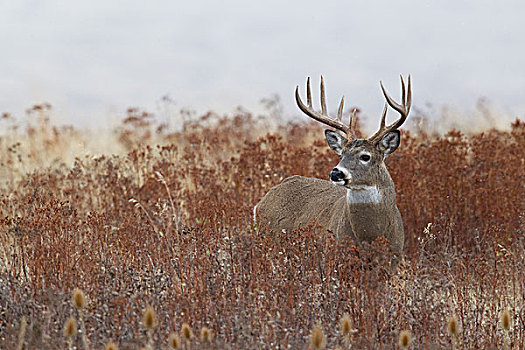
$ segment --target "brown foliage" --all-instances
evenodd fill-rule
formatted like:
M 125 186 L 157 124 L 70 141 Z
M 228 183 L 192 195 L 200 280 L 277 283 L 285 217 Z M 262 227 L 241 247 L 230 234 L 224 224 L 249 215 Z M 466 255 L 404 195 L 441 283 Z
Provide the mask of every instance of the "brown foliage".
M 316 321 L 328 326 L 325 333 L 329 347 L 343 344 L 337 325 L 342 315 L 347 314 L 357 332 L 353 336 L 354 348 L 396 347 L 399 329 L 411 329 L 415 346 L 431 342 L 445 346 L 451 339 L 443 336 L 450 311 L 459 316 L 458 343 L 467 348 L 480 348 L 498 342 L 498 318 L 502 305 L 509 305 L 518 315 L 525 302 L 524 256 L 525 174 L 525 126 L 518 120 L 509 132 L 488 131 L 468 137 L 455 130 L 438 139 L 404 133 L 401 148 L 386 161 L 396 186 L 406 237 L 406 259 L 393 274 L 377 260 L 387 252 L 387 242 L 380 240 L 360 250 L 346 239 L 337 240 L 313 226 L 278 236 L 266 236 L 253 226 L 252 208 L 268 189 L 293 174 L 325 178 L 338 159 L 327 149 L 318 126 L 288 126 L 278 133 L 261 136 L 253 127 L 262 123 L 244 115 L 219 121 L 210 126 L 196 124 L 183 133 L 165 135 L 166 146 L 139 145 L 124 156 L 78 157 L 73 165 L 41 169 L 9 182 L 0 194 L 0 303 L 4 306 L 0 319 L 0 348 L 12 348 L 21 316 L 27 314 L 30 326 L 44 330 L 39 339 L 48 348 L 63 347 L 62 328 L 70 313 L 69 295 L 75 286 L 86 292 L 90 299 L 85 315 L 87 333 L 94 347 L 102 347 L 111 336 L 124 348 L 128 344 L 143 345 L 140 321 L 145 304 L 158 310 L 158 326 L 153 333 L 158 345 L 184 321 L 199 329 L 206 325 L 215 335 L 213 342 L 218 348 L 279 347 L 305 348 Z M 151 137 L 140 128 L 149 126 L 149 115 L 131 109 L 128 124 L 120 139 L 132 148 L 132 141 Z M 525 348 L 524 319 L 520 317 L 509 332 L 513 348 Z

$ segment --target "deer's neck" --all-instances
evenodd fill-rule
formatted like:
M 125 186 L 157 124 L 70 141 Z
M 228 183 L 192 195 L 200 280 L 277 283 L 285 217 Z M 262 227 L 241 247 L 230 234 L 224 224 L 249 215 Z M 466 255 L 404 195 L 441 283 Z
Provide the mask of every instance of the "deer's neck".
M 358 240 L 365 240 L 370 242 L 379 236 L 384 235 L 390 239 L 390 235 L 393 227 L 398 227 L 399 214 L 396 205 L 394 187 L 384 188 L 378 188 L 374 186 L 361 187 L 363 188 L 353 188 L 347 189 L 346 206 L 346 214 L 344 220 L 346 226 L 345 231 L 352 232 Z
M 376 186 L 357 185 L 347 189 L 347 201 L 349 205 L 356 204 L 377 204 L 381 203 L 382 199 L 382 195 Z
M 395 208 L 395 193 L 394 184 L 384 163 L 381 166 L 378 170 L 379 176 L 375 186 L 363 185 L 351 185 L 347 190 L 347 203 L 350 207 L 359 208 L 366 210 L 382 208 L 388 210 L 389 207 L 394 206 Z M 365 204 L 363 206 L 359 204 Z

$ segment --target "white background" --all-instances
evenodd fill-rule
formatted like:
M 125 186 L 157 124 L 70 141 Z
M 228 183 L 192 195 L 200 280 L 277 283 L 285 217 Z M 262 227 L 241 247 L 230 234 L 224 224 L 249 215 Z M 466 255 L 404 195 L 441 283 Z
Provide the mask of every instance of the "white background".
M 383 103 L 378 81 L 382 79 L 393 96 L 399 97 L 399 73 L 412 74 L 415 108 L 439 110 L 443 104 L 460 111 L 472 111 L 480 98 L 486 98 L 505 123 L 525 114 L 525 1 L 466 1 L 452 0 L 430 1 L 250 1 L 246 0 L 206 1 L 52 1 L 0 1 L 0 111 L 23 117 L 25 109 L 38 102 L 46 101 L 52 104 L 59 121 L 84 126 L 103 125 L 109 116 L 122 115 L 128 106 L 139 106 L 154 112 L 161 96 L 169 95 L 179 107 L 191 107 L 200 113 L 209 110 L 225 113 L 240 105 L 255 112 L 262 110 L 260 100 L 275 93 L 280 95 L 286 115 L 299 116 L 293 97 L 294 86 L 299 83 L 304 90 L 305 76 L 311 75 L 317 85 L 320 72 L 325 76 L 331 110 L 335 109 L 341 94 L 345 94 L 352 105 L 360 106 L 366 115 L 379 116 Z

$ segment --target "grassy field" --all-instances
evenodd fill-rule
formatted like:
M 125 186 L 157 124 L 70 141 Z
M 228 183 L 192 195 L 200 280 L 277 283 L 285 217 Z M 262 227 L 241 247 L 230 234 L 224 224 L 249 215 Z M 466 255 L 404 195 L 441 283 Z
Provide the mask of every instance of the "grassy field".
M 238 349 L 314 348 L 401 349 L 400 333 L 413 349 L 484 349 L 492 346 L 525 349 L 525 124 L 518 120 L 506 131 L 491 130 L 466 135 L 454 130 L 441 136 L 403 132 L 401 147 L 386 160 L 397 189 L 397 201 L 404 223 L 406 238 L 405 259 L 393 272 L 381 261 L 388 261 L 388 245 L 383 239 L 358 249 L 349 239 L 336 239 L 312 225 L 293 233 L 270 237 L 253 225 L 252 208 L 269 189 L 293 173 L 325 179 L 338 160 L 325 144 L 321 127 L 314 124 L 283 124 L 266 135 L 268 120 L 242 111 L 228 119 L 205 117 L 185 124 L 182 132 L 171 132 L 151 122 L 150 114 L 132 108 L 121 127 L 102 137 L 75 129 L 54 127 L 47 121 L 48 105 L 31 109 L 36 121 L 29 127 L 19 127 L 3 115 L 9 130 L 0 139 L 0 349 L 15 349 L 19 343 L 29 349 L 82 348 L 101 348 L 112 340 L 122 349 L 167 348 L 169 333 L 180 334 L 183 348 Z M 82 330 L 69 343 L 63 329 L 71 315 Z M 98 143 L 113 144 L 114 150 L 103 155 L 85 155 L 85 148 L 97 149 Z M 87 299 L 84 306 L 77 291 L 77 309 L 72 302 L 73 289 L 79 288 Z M 200 335 L 204 326 L 213 336 Z

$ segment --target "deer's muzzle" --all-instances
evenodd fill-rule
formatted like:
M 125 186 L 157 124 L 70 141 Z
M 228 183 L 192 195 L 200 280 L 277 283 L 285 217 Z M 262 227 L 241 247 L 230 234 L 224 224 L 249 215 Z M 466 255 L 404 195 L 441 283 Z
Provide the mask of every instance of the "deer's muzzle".
M 344 185 L 346 184 L 348 180 L 347 175 L 345 172 L 340 169 L 336 167 L 330 173 L 329 177 L 331 181 L 335 183 L 340 185 Z

